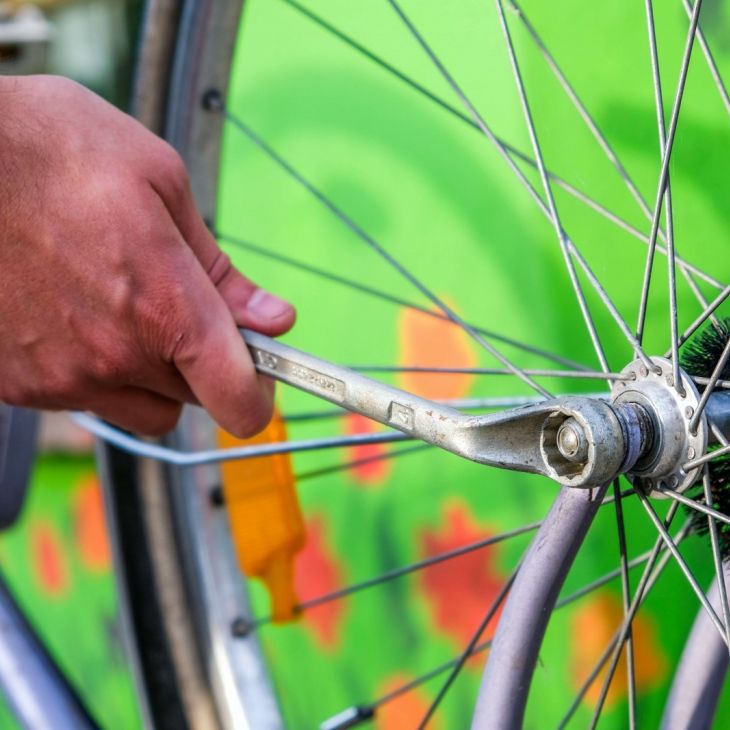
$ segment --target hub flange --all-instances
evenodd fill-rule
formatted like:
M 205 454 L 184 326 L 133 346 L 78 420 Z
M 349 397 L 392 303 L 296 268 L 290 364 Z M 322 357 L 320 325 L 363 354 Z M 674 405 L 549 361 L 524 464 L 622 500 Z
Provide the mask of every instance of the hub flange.
M 707 422 L 704 413 L 697 425 L 695 434 L 690 431 L 689 424 L 701 399 L 694 382 L 680 370 L 684 394 L 674 387 L 672 376 L 672 363 L 665 358 L 653 357 L 656 370 L 651 370 L 640 360 L 633 361 L 622 370 L 621 374 L 630 379 L 616 381 L 612 389 L 612 404 L 617 407 L 631 405 L 641 407 L 650 419 L 651 436 L 635 463 L 628 469 L 626 476 L 634 486 L 655 497 L 662 497 L 667 490 L 682 492 L 697 481 L 699 468 L 685 471 L 682 465 L 705 452 L 708 436 Z

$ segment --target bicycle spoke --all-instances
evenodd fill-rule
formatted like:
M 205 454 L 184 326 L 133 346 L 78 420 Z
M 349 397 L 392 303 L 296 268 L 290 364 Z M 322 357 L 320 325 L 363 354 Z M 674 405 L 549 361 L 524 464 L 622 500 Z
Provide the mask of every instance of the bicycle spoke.
M 719 542 L 717 526 L 712 516 L 708 516 L 708 529 L 710 537 L 715 573 L 717 582 L 725 633 L 725 639 L 728 649 L 730 653 L 730 608 L 728 604 L 727 588 L 726 588 L 723 564 Z M 711 505 L 713 500 L 712 493 L 709 469 L 706 465 L 703 470 L 703 489 L 706 503 Z
M 617 568 L 592 581 L 581 588 L 573 592 L 567 596 L 557 601 L 555 607 L 556 610 L 577 600 L 582 597 L 607 584 L 622 574 L 622 568 Z M 627 562 L 628 569 L 631 569 L 647 562 L 651 554 L 651 550 L 646 552 Z M 611 503 L 615 501 L 615 498 L 611 498 Z
M 448 317 L 439 311 L 422 306 L 410 301 L 332 272 L 327 271 L 307 263 L 229 235 L 217 233 L 217 240 L 243 250 L 247 250 L 283 264 L 342 285 L 370 296 L 421 312 L 433 318 L 449 321 Z M 474 324 L 469 325 L 481 334 L 519 349 L 545 358 L 573 369 L 582 370 L 588 370 L 587 366 L 581 364 L 574 361 L 483 328 Z
M 674 387 L 680 394 L 684 395 L 684 389 L 681 382 L 678 346 L 677 302 L 675 264 L 675 251 L 673 213 L 670 176 L 668 172 L 664 195 L 665 219 L 669 289 L 669 310 L 671 345 L 672 377 Z M 645 0 L 652 72 L 657 120 L 660 155 L 666 146 L 666 133 L 660 72 L 656 41 L 655 27 L 652 0 Z
M 704 455 L 693 460 L 689 461 L 682 465 L 682 467 L 685 471 L 689 471 L 698 467 L 730 452 L 730 445 L 726 445 L 721 448 L 709 452 Z
M 359 467 L 390 460 L 412 454 L 429 450 L 435 448 L 429 444 L 417 444 L 417 445 L 397 450 L 392 450 L 384 453 L 332 465 L 299 473 L 295 475 L 295 483 L 299 484 L 304 481 L 341 472 L 355 469 Z
M 642 492 L 638 490 L 637 494 L 648 515 L 668 547 L 674 558 L 712 622 L 718 630 L 724 642 L 726 641 L 725 632 L 723 625 L 695 578 L 686 562 L 679 552 L 676 545 L 656 513 L 647 496 Z
M 606 372 L 610 370 L 607 360 L 575 268 L 555 202 L 551 186 L 546 171 L 542 153 L 519 65 L 516 56 L 509 28 L 505 18 L 502 0 L 495 0 L 499 19 L 525 121 L 543 188 L 552 220 L 574 293 L 578 303 L 602 370 Z
M 686 276 L 685 278 L 701 306 L 704 311 L 709 305 L 709 303 L 692 276 Z M 719 334 L 724 334 L 722 326 L 714 313 L 712 313 L 709 318 L 713 326 L 718 333 Z M 681 260 L 677 257 L 677 263 Z
M 671 158 L 685 85 L 701 7 L 703 0 L 697 0 L 692 15 L 687 39 L 683 55 L 669 126 L 666 135 L 665 144 L 662 150 L 660 172 L 651 226 L 649 249 L 647 254 L 640 300 L 637 327 L 637 341 L 642 342 L 645 323 L 651 277 L 658 230 L 664 196 L 668 180 L 669 163 Z
M 552 218 L 550 210 L 537 191 L 514 162 L 512 158 L 501 144 L 487 124 L 437 56 L 406 15 L 395 0 L 387 0 L 411 34 L 434 64 L 453 91 L 464 105 L 487 138 L 496 146 L 500 154 L 536 203 L 545 217 L 552 222 Z M 640 344 L 630 332 L 628 327 L 577 248 L 564 231 L 562 232 L 570 250 L 586 273 L 591 284 L 597 292 L 629 343 L 648 368 L 654 368 L 653 364 L 642 350 Z
M 730 295 L 730 285 L 727 285 L 683 333 L 679 338 L 678 345 L 680 346 L 689 339 L 699 327 L 701 327 L 703 324 Z M 665 353 L 665 357 L 671 356 L 671 349 Z
M 640 344 L 629 328 L 625 321 L 602 286 L 585 259 L 572 241 L 568 239 L 569 246 L 571 252 L 578 262 L 598 295 L 616 322 L 627 341 L 631 345 L 638 356 L 647 367 L 655 370 L 655 366 L 645 353 Z
M 608 141 L 601 131 L 590 113 L 561 69 L 556 60 L 544 43 L 536 29 L 522 9 L 515 0 L 506 0 L 522 23 L 559 83 L 608 159 L 621 177 L 632 196 L 645 213 L 651 214 L 646 202 Z
M 705 386 L 709 384 L 710 378 L 698 376 L 690 376 L 690 379 L 696 384 Z M 720 380 L 722 379 L 716 381 L 715 385 L 715 389 L 730 389 L 730 380 Z
M 616 630 L 606 647 L 577 693 L 573 701 L 558 725 L 559 729 L 565 728 L 582 701 L 588 690 L 600 673 L 609 658 L 616 653 L 624 627 L 628 626 L 633 619 L 631 614 Z M 641 597 L 638 603 L 635 595 L 632 605 L 634 613 L 646 597 L 666 566 L 671 556 L 668 550 L 662 547 L 662 540 L 658 538 L 647 560 L 647 565 L 637 588 L 637 596 L 641 593 Z M 689 522 L 677 536 L 677 543 L 681 542 L 689 531 Z M 652 574 L 652 568 L 660 552 L 663 553 Z M 618 648 L 619 656 L 622 649 Z
M 669 489 L 661 489 L 662 493 L 668 497 L 692 509 L 707 515 L 707 516 L 723 522 L 730 525 L 730 517 L 716 510 L 709 506 L 712 502 L 704 504 L 698 502 L 682 494 Z
M 519 570 L 519 563 L 499 592 L 462 653 L 447 678 L 430 705 L 426 713 L 418 726 L 418 730 L 424 730 L 440 704 L 478 643 L 480 638 L 502 604 L 514 581 Z
M 698 24 L 697 33 L 697 40 L 702 50 L 712 77 L 726 111 L 730 114 L 730 99 L 716 63 L 700 26 Z M 691 19 L 693 11 L 693 7 L 689 0 L 682 0 L 684 7 L 689 18 Z
M 617 532 L 619 548 L 624 621 L 626 620 L 630 606 L 631 597 L 625 530 L 619 480 L 615 479 L 613 485 L 615 510 L 617 522 Z M 635 676 L 634 648 L 631 627 L 629 627 L 626 640 L 626 655 L 629 715 L 629 724 L 630 730 L 634 730 L 636 726 L 636 699 Z
M 394 366 L 388 365 L 347 365 L 349 369 L 361 372 L 382 373 L 415 373 L 448 374 L 501 375 L 513 375 L 510 371 L 504 369 L 490 368 L 473 368 L 403 365 Z M 524 372 L 530 376 L 575 379 L 593 379 L 617 381 L 631 379 L 627 376 L 617 373 L 593 371 L 573 371 L 542 369 L 525 368 Z
M 670 554 L 668 550 L 664 553 L 656 571 L 651 574 L 662 547 L 663 538 L 661 536 L 656 539 L 649 559 L 646 564 L 627 614 L 624 619 L 615 636 L 612 650 L 609 646 L 610 661 L 593 714 L 590 726 L 591 730 L 595 728 L 617 667 L 621 652 L 637 611 L 650 586 L 651 575 L 657 576 L 669 560 Z M 678 509 L 678 505 L 673 503 L 670 507 L 663 525 L 665 529 L 669 527 Z M 689 530 L 689 523 L 684 526 Z M 596 677 L 600 668 L 595 673 Z M 583 693 L 587 690 L 587 685 Z
M 395 568 L 373 577 L 307 600 L 300 603 L 295 607 L 298 612 L 303 612 L 330 602 L 340 600 L 345 597 L 383 584 L 404 576 L 485 548 L 538 529 L 542 523 L 538 521 L 480 540 L 465 545 L 436 555 Z M 256 627 L 271 622 L 272 616 L 265 616 L 252 621 L 252 626 Z
M 461 660 L 462 654 L 447 661 L 382 695 L 370 703 L 347 708 L 322 724 L 320 728 L 328 728 L 334 730 L 340 728 L 353 727 L 361 722 L 372 718 L 377 708 L 418 687 L 452 668 Z M 603 586 L 620 575 L 620 569 L 608 573 L 557 602 L 555 608 L 557 610 L 571 604 L 591 592 Z M 633 568 L 646 562 L 650 555 L 650 550 L 628 562 L 629 568 Z M 492 644 L 491 639 L 480 643 L 472 649 L 470 657 L 489 649 Z M 612 502 L 614 497 L 604 499 L 604 505 Z M 627 490 L 621 494 L 626 497 L 628 492 L 633 493 L 633 490 Z
M 458 326 L 514 374 L 533 389 L 546 398 L 550 398 L 551 394 L 526 374 L 499 350 L 482 336 L 447 304 L 384 248 L 329 198 L 300 173 L 240 118 L 228 111 L 221 98 L 208 96 L 210 111 L 217 111 L 231 124 L 242 133 L 293 179 L 311 194 L 353 233 L 439 309 L 451 321 Z
M 730 355 L 730 338 L 729 336 L 721 355 L 711 375 L 695 411 L 688 426 L 691 433 L 695 433 L 700 420 L 707 404 L 724 369 Z
M 515 0 L 506 0 L 518 16 L 554 75 L 609 161 L 616 170 L 647 219 L 651 221 L 651 211 L 645 199 L 588 110 L 546 46 L 523 10 L 517 4 Z M 678 261 L 680 269 L 695 295 L 703 306 L 701 294 L 695 285 L 692 276 L 684 263 Z M 660 227 L 659 235 L 664 241 L 668 240 Z M 660 250 L 670 256 L 666 248 Z
M 294 0 L 281 0 L 320 27 L 416 91 L 435 104 L 475 130 L 481 132 L 480 126 L 470 117 L 393 65 L 323 18 Z M 558 187 L 634 237 L 648 245 L 650 236 L 642 233 L 626 221 L 559 176 L 547 169 L 547 175 Z M 714 287 L 721 289 L 722 284 L 694 265 L 677 255 L 677 262 L 691 287 L 697 292 L 691 273 Z M 519 159 L 533 168 L 538 169 L 535 160 L 496 134 L 495 137 L 508 154 Z M 645 201 L 643 209 L 647 218 L 651 221 L 651 212 Z M 666 248 L 657 244 L 657 250 L 666 256 Z M 660 227 L 659 236 L 664 241 L 664 234 Z

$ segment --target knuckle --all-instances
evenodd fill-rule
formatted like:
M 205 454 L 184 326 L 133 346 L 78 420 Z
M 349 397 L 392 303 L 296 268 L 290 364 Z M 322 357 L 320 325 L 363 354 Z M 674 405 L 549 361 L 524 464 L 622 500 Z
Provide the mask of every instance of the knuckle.
M 219 249 L 216 253 L 210 264 L 206 267 L 206 273 L 216 288 L 230 274 L 233 269 L 233 265 L 229 256 L 223 251 Z
M 188 190 L 188 177 L 185 164 L 181 156 L 173 147 L 166 143 L 161 142 L 159 146 L 156 158 L 154 162 L 159 178 L 164 181 L 165 188 L 172 194 L 182 195 Z
M 99 351 L 95 353 L 88 364 L 88 372 L 92 379 L 105 385 L 110 386 L 117 386 L 126 382 L 132 359 L 131 356 L 125 356 L 120 353 L 112 353 Z
M 69 367 L 57 369 L 50 375 L 46 379 L 43 390 L 43 396 L 44 400 L 51 404 L 57 404 L 65 406 L 67 404 L 75 404 L 79 401 L 84 391 L 84 379 L 77 369 Z
M 199 353 L 198 318 L 188 300 L 190 295 L 179 282 L 164 286 L 164 305 L 158 297 L 140 298 L 136 305 L 135 319 L 135 329 L 145 351 L 155 359 L 161 358 L 165 362 L 170 363 L 196 359 Z

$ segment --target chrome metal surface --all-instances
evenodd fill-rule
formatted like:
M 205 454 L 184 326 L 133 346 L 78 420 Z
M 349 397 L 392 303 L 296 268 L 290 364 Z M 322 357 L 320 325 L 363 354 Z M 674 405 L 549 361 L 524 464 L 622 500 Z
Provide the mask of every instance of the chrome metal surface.
M 654 357 L 655 370 L 648 368 L 638 358 L 623 369 L 621 373 L 630 376 L 630 380 L 617 381 L 612 389 L 612 402 L 614 406 L 633 404 L 641 406 L 652 420 L 653 441 L 627 473 L 627 477 L 632 484 L 654 497 L 666 497 L 665 490 L 683 491 L 697 482 L 698 468 L 685 469 L 690 454 L 704 454 L 709 440 L 707 421 L 704 412 L 697 421 L 695 434 L 691 430 L 692 421 L 700 402 L 700 395 L 691 379 L 681 370 L 682 389 L 675 388 L 672 364 L 668 359 Z
M 5 586 L 4 582 L 0 579 L 0 691 L 14 718 L 21 727 L 33 730 L 91 730 L 95 725 L 73 694 L 69 685 L 57 667 L 53 664 Z
M 175 503 L 175 517 L 179 532 L 186 535 L 184 550 L 184 564 L 196 614 L 203 653 L 209 665 L 215 669 L 210 678 L 217 701 L 217 707 L 221 727 L 230 730 L 279 730 L 283 724 L 257 635 L 239 637 L 228 628 L 239 617 L 249 622 L 253 617 L 246 586 L 237 563 L 226 512 L 210 502 L 211 489 L 220 484 L 220 472 L 214 465 L 201 465 L 190 469 L 172 469 L 169 476 L 180 498 Z M 207 416 L 201 409 L 187 408 L 183 415 L 183 422 L 175 437 L 178 446 L 186 448 L 215 448 L 214 434 Z

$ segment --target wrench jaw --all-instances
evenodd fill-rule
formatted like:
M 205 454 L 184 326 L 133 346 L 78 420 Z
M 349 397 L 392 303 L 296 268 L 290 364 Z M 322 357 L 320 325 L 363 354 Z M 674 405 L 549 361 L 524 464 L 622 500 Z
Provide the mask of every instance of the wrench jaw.
M 562 485 L 577 488 L 590 488 L 606 484 L 618 475 L 625 456 L 624 437 L 619 419 L 609 404 L 602 400 L 578 397 L 567 397 L 495 415 L 474 419 L 472 453 L 465 455 L 477 462 L 519 471 L 543 474 Z M 562 428 L 567 424 L 576 438 L 576 449 L 572 454 L 559 441 Z

